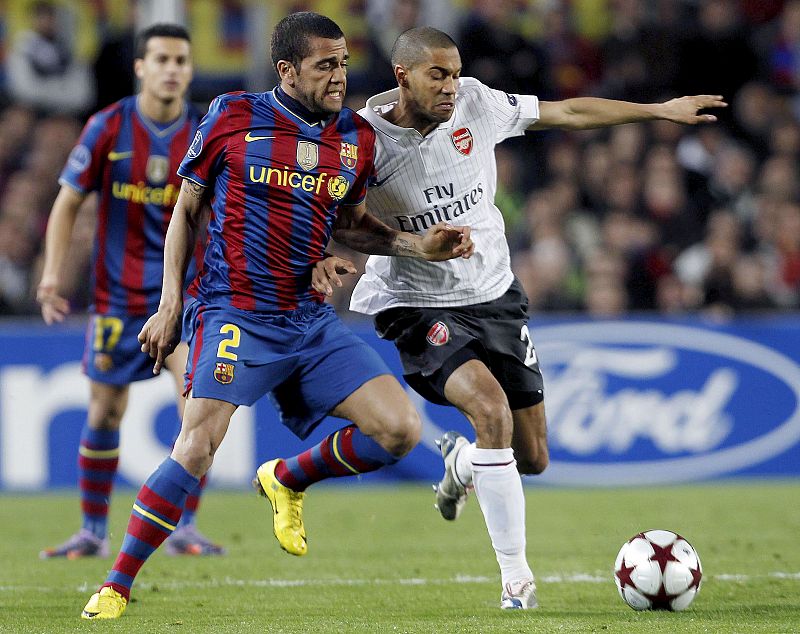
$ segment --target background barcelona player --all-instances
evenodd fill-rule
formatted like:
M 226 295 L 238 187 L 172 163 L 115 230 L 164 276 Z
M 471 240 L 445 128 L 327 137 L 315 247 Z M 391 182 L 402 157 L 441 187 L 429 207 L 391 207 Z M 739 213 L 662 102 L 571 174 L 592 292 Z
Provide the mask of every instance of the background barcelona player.
M 184 500 L 210 466 L 236 409 L 269 393 L 287 427 L 303 439 L 329 412 L 352 422 L 314 447 L 304 462 L 303 488 L 315 481 L 373 471 L 395 462 L 417 444 L 422 424 L 407 395 L 375 352 L 345 327 L 311 284 L 311 273 L 336 226 L 344 243 L 366 251 L 435 260 L 471 255 L 469 230 L 438 224 L 422 236 L 395 231 L 366 213 L 364 200 L 368 178 L 372 177 L 375 132 L 362 118 L 343 106 L 346 86 L 347 47 L 340 27 L 324 16 L 303 11 L 280 20 L 272 37 L 272 55 L 281 85 L 266 93 L 230 93 L 214 99 L 178 172 L 185 178 L 166 238 L 164 287 L 158 311 L 145 325 L 139 338 L 159 371 L 177 341 L 183 309 L 182 281 L 201 220 L 203 201 L 211 194 L 212 206 L 203 269 L 188 290 L 193 297 L 184 314 L 184 330 L 191 335 L 187 380 L 188 397 L 182 429 L 171 456 L 152 474 L 138 494 L 121 551 L 106 581 L 84 607 L 83 618 L 117 618 L 125 609 L 136 573 L 179 521 Z M 273 460 L 259 467 L 255 483 L 273 505 L 273 529 L 282 547 L 291 554 L 304 555 L 307 547 L 302 517 L 303 493 L 284 485 Z
M 107 519 L 110 497 L 119 457 L 119 426 L 126 408 L 130 382 L 152 378 L 149 359 L 141 351 L 136 337 L 148 315 L 156 309 L 162 286 L 164 237 L 181 182 L 175 172 L 201 117 L 184 99 L 193 74 L 189 36 L 184 27 L 160 23 L 141 32 L 137 39 L 135 73 L 142 86 L 138 94 L 119 101 L 90 118 L 60 177 L 61 190 L 53 206 L 46 233 L 45 264 L 37 296 L 46 323 L 61 322 L 69 311 L 68 302 L 59 295 L 60 278 L 77 212 L 89 192 L 98 192 L 98 218 L 93 257 L 93 303 L 84 356 L 84 370 L 90 380 L 90 404 L 79 448 L 79 479 L 83 527 L 62 545 L 42 551 L 42 557 L 108 556 Z M 188 498 L 182 524 L 167 546 L 172 554 L 219 554 L 223 551 L 200 534 L 193 523 L 200 488 Z M 181 344 L 167 366 L 176 378 L 183 375 L 187 347 Z M 177 408 L 182 413 L 184 401 L 179 390 Z

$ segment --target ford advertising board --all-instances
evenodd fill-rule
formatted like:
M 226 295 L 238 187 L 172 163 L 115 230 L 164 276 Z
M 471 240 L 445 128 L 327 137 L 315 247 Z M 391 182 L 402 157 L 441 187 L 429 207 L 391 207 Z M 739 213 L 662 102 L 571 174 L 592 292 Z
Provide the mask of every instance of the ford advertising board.
M 526 483 L 578 486 L 622 486 L 685 482 L 724 477 L 797 477 L 800 473 L 800 317 L 777 317 L 712 324 L 697 319 L 601 321 L 532 319 L 530 329 L 545 379 L 551 465 L 543 475 L 526 479 Z M 0 328 L 0 490 L 31 490 L 76 486 L 76 450 L 88 398 L 88 384 L 80 369 L 84 333 L 78 326 L 51 328 L 8 323 Z M 342 425 L 341 420 L 327 419 L 304 444 L 283 429 L 268 398 L 249 408 L 240 408 L 216 458 L 211 479 L 216 486 L 247 487 L 257 465 L 268 458 L 296 453 Z M 163 376 L 133 385 L 124 423 L 119 477 L 122 484 L 138 486 L 168 452 L 177 427 L 172 378 Z M 419 446 L 395 466 L 363 477 L 368 483 L 407 478 L 435 482 L 441 477 L 441 460 L 434 442 L 448 428 L 472 435 L 468 422 L 455 410 L 430 404 L 408 391 L 424 420 L 423 439 Z M 368 323 L 353 324 L 354 330 L 376 349 L 399 377 L 401 368 L 393 345 L 377 339 Z
M 546 326 L 538 329 L 539 353 L 545 375 L 550 443 L 555 462 L 543 479 L 561 483 L 591 485 L 649 484 L 688 481 L 734 473 L 777 459 L 800 443 L 800 368 L 792 357 L 738 332 L 724 333 L 705 327 L 652 322 L 604 322 Z

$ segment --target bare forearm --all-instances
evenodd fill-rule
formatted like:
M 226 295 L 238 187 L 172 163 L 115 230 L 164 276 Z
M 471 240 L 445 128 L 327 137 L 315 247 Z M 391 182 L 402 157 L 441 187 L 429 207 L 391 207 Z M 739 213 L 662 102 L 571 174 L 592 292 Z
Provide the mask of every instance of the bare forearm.
M 582 97 L 565 100 L 563 103 L 565 119 L 557 126 L 570 129 L 588 129 L 651 120 L 661 118 L 660 109 L 662 104 L 644 104 L 588 97 Z
M 180 217 L 184 214 L 176 208 L 169 226 L 165 240 L 164 261 L 164 273 L 162 289 L 161 306 L 182 306 L 183 292 L 183 283 L 191 256 L 192 248 L 196 234 L 188 223 Z
M 193 253 L 197 238 L 201 214 L 202 189 L 196 192 L 184 182 L 169 225 L 165 239 L 164 258 L 164 273 L 160 308 L 181 309 L 183 300 L 183 287 L 187 269 Z
M 45 256 L 41 284 L 57 286 L 59 281 L 69 247 L 72 233 L 78 211 L 85 197 L 84 195 L 64 185 L 60 191 L 53 206 L 47 225 L 45 240 Z
M 356 226 L 337 229 L 332 236 L 336 241 L 356 251 L 367 254 L 415 257 L 423 257 L 420 247 L 420 237 L 410 233 L 395 230 L 369 214 L 364 214 Z
M 721 95 L 695 95 L 675 98 L 662 103 L 646 104 L 586 97 L 554 102 L 540 102 L 539 118 L 529 129 L 534 130 L 550 128 L 573 129 L 587 129 L 659 119 L 687 125 L 716 122 L 717 116 L 703 110 L 728 107 Z

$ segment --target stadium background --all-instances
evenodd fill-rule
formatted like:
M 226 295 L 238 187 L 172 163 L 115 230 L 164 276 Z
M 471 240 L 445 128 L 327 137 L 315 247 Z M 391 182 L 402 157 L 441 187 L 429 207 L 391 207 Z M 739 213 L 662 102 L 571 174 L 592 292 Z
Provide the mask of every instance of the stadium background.
M 91 199 L 79 215 L 65 285 L 76 315 L 66 327 L 44 328 L 34 301 L 47 215 L 58 188 L 57 176 L 88 113 L 132 91 L 132 31 L 155 20 L 184 19 L 192 32 L 196 69 L 191 98 L 203 107 L 216 93 L 245 87 L 260 90 L 274 85 L 267 53 L 271 25 L 291 9 L 316 9 L 336 19 L 344 29 L 352 56 L 348 93 L 350 105 L 360 108 L 368 94 L 393 87 L 386 53 L 397 33 L 411 26 L 428 23 L 450 32 L 461 45 L 465 73 L 500 89 L 556 99 L 585 94 L 648 102 L 691 93 L 723 94 L 731 105 L 716 125 L 693 128 L 657 123 L 578 133 L 539 133 L 498 147 L 498 204 L 505 216 L 515 270 L 531 297 L 532 331 L 547 383 L 553 465 L 536 483 L 609 485 L 688 481 L 725 476 L 800 476 L 800 317 L 800 100 L 800 2 L 775 0 L 584 0 L 562 1 L 393 0 L 302 2 L 253 2 L 230 0 L 53 2 L 57 10 L 49 50 L 25 44 L 36 40 L 30 0 L 7 0 L 0 5 L 0 385 L 0 489 L 25 490 L 72 486 L 76 479 L 75 454 L 88 393 L 80 368 L 93 216 Z M 124 430 L 121 477 L 136 486 L 166 453 L 175 427 L 168 378 L 136 385 Z M 244 486 L 258 462 L 300 447 L 278 424 L 267 401 L 240 413 L 214 467 L 217 485 Z M 426 422 L 423 444 L 395 468 L 364 479 L 410 478 L 438 480 L 440 467 L 432 441 L 443 428 L 467 429 L 460 416 L 417 400 Z M 374 337 L 369 323 L 347 312 L 349 288 L 335 297 L 336 308 L 399 371 L 394 348 Z

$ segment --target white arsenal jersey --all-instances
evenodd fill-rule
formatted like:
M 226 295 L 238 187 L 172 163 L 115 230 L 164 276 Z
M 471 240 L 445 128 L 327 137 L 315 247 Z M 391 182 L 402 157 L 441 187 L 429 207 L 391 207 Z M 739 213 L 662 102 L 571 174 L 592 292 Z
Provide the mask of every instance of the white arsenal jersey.
M 461 306 L 490 301 L 503 295 L 513 280 L 503 218 L 494 203 L 496 176 L 495 145 L 507 138 L 520 135 L 539 118 L 539 103 L 535 96 L 512 95 L 489 88 L 474 78 L 461 78 L 453 116 L 423 138 L 415 129 L 399 127 L 387 121 L 377 113 L 389 111 L 399 100 L 399 88 L 372 97 L 360 112 L 376 130 L 375 167 L 377 176 L 367 195 L 367 210 L 395 229 L 421 234 L 440 221 L 470 226 L 476 253 L 468 260 L 460 258 L 435 263 L 409 257 L 369 256 L 364 274 L 358 282 L 351 298 L 350 310 L 371 314 L 396 306 Z

